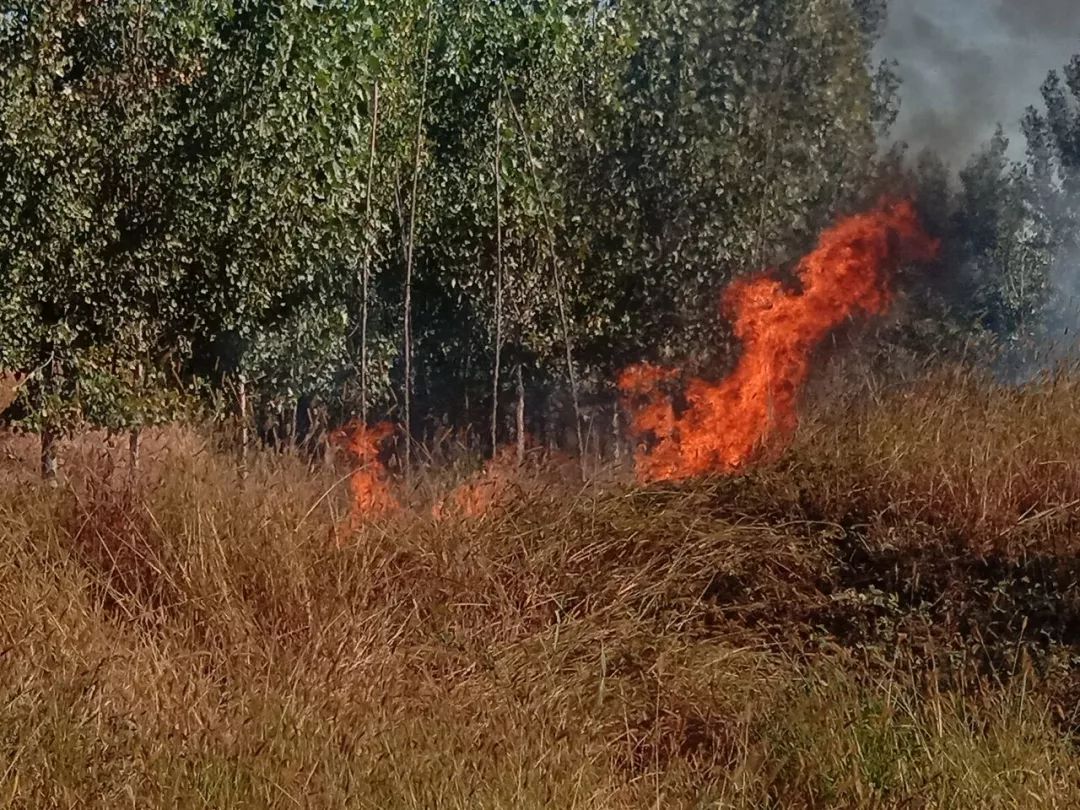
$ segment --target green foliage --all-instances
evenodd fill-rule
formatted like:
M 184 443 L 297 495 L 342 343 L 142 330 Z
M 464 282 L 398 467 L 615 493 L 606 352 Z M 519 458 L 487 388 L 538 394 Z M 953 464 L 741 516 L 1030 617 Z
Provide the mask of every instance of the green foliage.
M 851 6 L 842 0 L 815 0 L 801 3 L 638 2 L 623 6 L 630 32 L 630 52 L 619 72 L 619 82 L 600 159 L 596 160 L 589 208 L 577 214 L 590 233 L 596 267 L 587 304 L 606 314 L 605 337 L 670 356 L 694 352 L 707 363 L 724 345 L 715 292 L 734 275 L 796 258 L 824 223 L 860 195 L 875 147 L 873 114 L 877 97 L 865 40 Z
M 169 176 L 161 151 L 172 133 L 162 125 L 198 66 L 188 49 L 191 40 L 181 20 L 164 7 L 138 3 L 94 4 L 26 1 L 0 9 L 0 176 L 0 296 L 4 301 L 0 364 L 29 373 L 26 412 L 31 421 L 67 422 L 96 415 L 108 422 L 129 422 L 151 402 L 138 402 L 139 365 L 153 357 L 170 299 L 167 276 L 157 271 L 155 244 L 169 194 Z
M 129 425 L 170 416 L 177 395 L 200 380 L 229 391 L 232 377 L 249 380 L 259 406 L 274 410 L 319 397 L 341 417 L 361 410 L 358 367 L 367 363 L 369 406 L 392 414 L 405 383 L 401 369 L 406 241 L 415 224 L 413 307 L 419 424 L 443 415 L 464 423 L 473 404 L 490 399 L 493 356 L 526 369 L 529 383 L 559 389 L 576 365 L 588 392 L 602 395 L 614 369 L 644 354 L 690 357 L 712 364 L 730 349 L 716 305 L 716 290 L 735 274 L 785 262 L 800 254 L 823 223 L 862 199 L 880 127 L 888 123 L 896 85 L 868 57 L 880 23 L 881 3 L 828 0 L 765 3 L 560 0 L 492 4 L 478 0 L 293 3 L 235 0 L 214 4 L 5 0 L 0 18 L 0 366 L 32 374 L 21 412 L 27 423 Z
M 1001 130 L 960 169 L 955 181 L 947 167 L 932 154 L 923 154 L 912 169 L 901 168 L 898 154 L 890 158 L 891 167 L 884 172 L 896 186 L 909 189 L 916 197 L 928 223 L 937 230 L 943 244 L 940 278 L 930 280 L 931 295 L 921 294 L 924 313 L 954 340 L 964 344 L 974 335 L 987 334 L 1020 351 L 1013 364 L 1040 366 L 1068 351 L 1075 341 L 1069 333 L 1077 318 L 1074 260 L 1080 247 L 1080 151 L 1074 134 L 1080 130 L 1080 55 L 1067 66 L 1063 75 L 1052 71 L 1042 87 L 1043 108 L 1030 107 L 1022 121 L 1028 154 L 1022 163 L 1009 159 L 1009 144 Z

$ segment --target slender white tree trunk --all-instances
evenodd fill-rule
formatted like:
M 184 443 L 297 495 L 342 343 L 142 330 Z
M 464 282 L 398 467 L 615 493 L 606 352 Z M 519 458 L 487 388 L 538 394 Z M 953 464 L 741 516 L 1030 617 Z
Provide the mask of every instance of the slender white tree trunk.
M 414 268 L 415 234 L 418 209 L 417 195 L 423 144 L 423 128 L 430 57 L 433 0 L 429 0 L 426 15 L 422 83 L 416 122 L 410 205 L 409 228 L 406 246 L 406 274 L 404 298 L 404 398 L 405 456 L 404 460 L 406 484 L 411 487 L 412 479 L 412 401 L 413 367 L 412 304 L 412 281 Z
M 561 268 L 556 249 L 554 231 L 539 178 L 536 172 L 536 162 L 533 156 L 530 139 L 519 112 L 511 96 L 507 95 L 510 109 L 522 138 L 531 175 L 546 226 L 547 246 L 552 273 L 559 319 L 564 343 L 568 377 L 570 384 L 574 418 L 574 425 L 582 476 L 586 477 L 585 443 L 583 434 L 579 390 L 573 353 L 573 345 L 567 310 L 564 298 L 564 289 Z
M 495 190 L 496 240 L 495 295 L 495 335 L 491 427 L 491 448 L 492 458 L 496 455 L 498 444 L 498 428 L 502 335 L 503 297 L 502 217 L 501 204 L 501 108 L 501 93 L 500 95 L 495 120 L 494 186 Z
M 140 428 L 132 428 L 128 434 L 129 471 L 132 476 L 136 475 L 138 471 L 140 463 Z
M 57 453 L 59 441 L 59 434 L 57 428 L 50 418 L 46 417 L 41 429 L 40 438 L 40 462 L 42 479 L 51 486 L 55 486 L 57 481 Z M 47 363 L 43 370 L 44 377 L 42 399 L 45 399 L 46 394 L 59 377 L 59 364 L 54 355 Z
M 370 272 L 372 232 L 372 204 L 373 182 L 377 143 L 377 132 L 379 117 L 379 84 L 377 80 L 373 83 L 372 92 L 371 129 L 369 143 L 368 170 L 366 182 L 364 244 L 362 274 L 361 352 L 361 422 L 366 425 L 369 395 L 368 323 L 369 314 Z
M 622 458 L 621 429 L 620 418 L 620 414 L 618 402 L 617 401 L 613 409 L 612 422 L 613 454 L 614 461 L 621 464 Z
M 57 478 L 57 459 L 58 437 L 53 427 L 47 424 L 41 428 L 40 439 L 40 450 L 41 472 L 42 479 L 49 485 L 55 486 Z
M 519 465 L 524 461 L 526 448 L 525 421 L 525 392 L 522 367 L 520 363 L 516 366 L 516 387 L 517 391 L 516 416 L 516 426 L 517 458 Z
M 250 436 L 248 414 L 248 401 L 246 380 L 242 373 L 238 378 L 237 399 L 237 406 L 240 429 L 240 473 L 241 479 L 246 479 L 248 474 L 248 467 Z

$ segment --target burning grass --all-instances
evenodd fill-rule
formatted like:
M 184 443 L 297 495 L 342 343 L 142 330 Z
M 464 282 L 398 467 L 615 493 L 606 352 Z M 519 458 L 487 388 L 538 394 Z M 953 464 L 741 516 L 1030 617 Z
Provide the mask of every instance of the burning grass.
M 767 273 L 734 281 L 723 293 L 723 307 L 741 344 L 741 355 L 731 374 L 719 382 L 691 378 L 685 386 L 686 407 L 679 410 L 664 386 L 680 376 L 678 371 L 646 365 L 628 368 L 619 379 L 635 434 L 642 440 L 636 460 L 636 472 L 642 481 L 674 480 L 738 470 L 760 454 L 787 440 L 796 429 L 798 398 L 809 377 L 815 348 L 840 324 L 854 315 L 882 315 L 891 303 L 890 283 L 893 270 L 903 262 L 931 260 L 939 247 L 921 228 L 913 203 L 885 203 L 876 210 L 846 218 L 821 235 L 818 245 L 796 268 L 799 289 L 793 291 Z
M 0 653 L 0 797 L 16 806 L 489 808 L 786 807 L 1074 807 L 1080 805 L 1080 761 L 1074 748 L 1080 643 L 1075 501 L 1080 494 L 1080 383 L 1066 378 L 1014 391 L 969 375 L 945 372 L 917 383 L 841 396 L 805 414 L 788 454 L 732 477 L 653 485 L 568 486 L 563 476 L 499 467 L 514 495 L 476 521 L 464 515 L 436 521 L 427 509 L 397 509 L 342 536 L 352 504 L 339 470 L 312 470 L 300 458 L 261 456 L 240 486 L 233 459 L 178 431 L 160 440 L 166 462 L 146 453 L 136 486 L 78 447 L 69 488 L 8 487 L 0 495 Z

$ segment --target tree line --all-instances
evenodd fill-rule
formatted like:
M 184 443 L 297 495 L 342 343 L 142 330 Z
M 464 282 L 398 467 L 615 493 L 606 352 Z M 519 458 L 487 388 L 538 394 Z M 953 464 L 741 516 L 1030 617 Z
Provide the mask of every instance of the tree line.
M 390 417 L 417 441 L 444 429 L 483 424 L 477 440 L 490 446 L 529 433 L 580 447 L 589 443 L 597 413 L 614 416 L 612 381 L 623 364 L 644 359 L 688 363 L 695 371 L 721 368 L 735 350 L 716 305 L 716 291 L 738 273 L 787 264 L 807 249 L 822 226 L 884 193 L 911 193 L 946 243 L 944 271 L 911 293 L 936 342 L 981 330 L 1009 338 L 1032 328 L 1052 302 L 1051 270 L 1075 228 L 1080 167 L 1080 59 L 1044 85 L 1045 110 L 1027 115 L 1028 160 L 1013 165 L 999 137 L 953 180 L 939 160 L 879 151 L 900 97 L 894 74 L 870 55 L 885 12 L 883 0 L 272 0 L 0 0 L 0 366 L 21 379 L 19 397 L 4 418 L 42 434 L 46 469 L 57 436 L 85 425 L 125 431 L 199 412 L 236 413 L 270 439 L 301 438 L 316 411 L 326 422 Z M 403 441 L 406 469 L 414 443 Z

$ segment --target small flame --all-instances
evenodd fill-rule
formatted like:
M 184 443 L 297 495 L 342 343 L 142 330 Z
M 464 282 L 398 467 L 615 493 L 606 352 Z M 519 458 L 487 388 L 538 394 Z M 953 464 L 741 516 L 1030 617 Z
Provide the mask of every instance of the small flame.
M 935 257 L 939 245 L 922 230 L 914 207 L 910 202 L 884 204 L 874 211 L 849 217 L 822 234 L 815 250 L 801 261 L 797 271 L 802 290 L 792 292 L 766 273 L 731 283 L 723 297 L 723 311 L 731 318 L 735 336 L 743 343 L 743 352 L 732 374 L 718 383 L 692 378 L 685 387 L 686 410 L 677 414 L 671 397 L 661 387 L 679 378 L 679 371 L 646 364 L 627 368 L 617 381 L 631 416 L 631 430 L 638 439 L 652 435 L 653 447 L 639 447 L 635 460 L 638 477 L 643 482 L 680 479 L 716 472 L 731 472 L 746 464 L 771 436 L 788 437 L 797 425 L 796 399 L 809 374 L 813 349 L 838 325 L 855 314 L 878 315 L 885 313 L 893 300 L 887 285 L 890 273 L 903 261 L 926 261 Z
M 335 438 L 357 461 L 358 465 L 350 477 L 350 487 L 353 498 L 353 521 L 357 522 L 397 511 L 400 507 L 398 501 L 391 490 L 385 467 L 379 457 L 379 445 L 394 433 L 395 428 L 391 423 L 383 422 L 370 427 L 356 420 L 337 433 Z
M 508 497 L 519 468 L 516 447 L 506 446 L 498 449 L 494 457 L 487 461 L 483 470 L 479 475 L 461 484 L 442 500 L 436 502 L 432 508 L 432 516 L 439 521 L 453 515 L 469 519 L 476 519 L 488 514 Z

